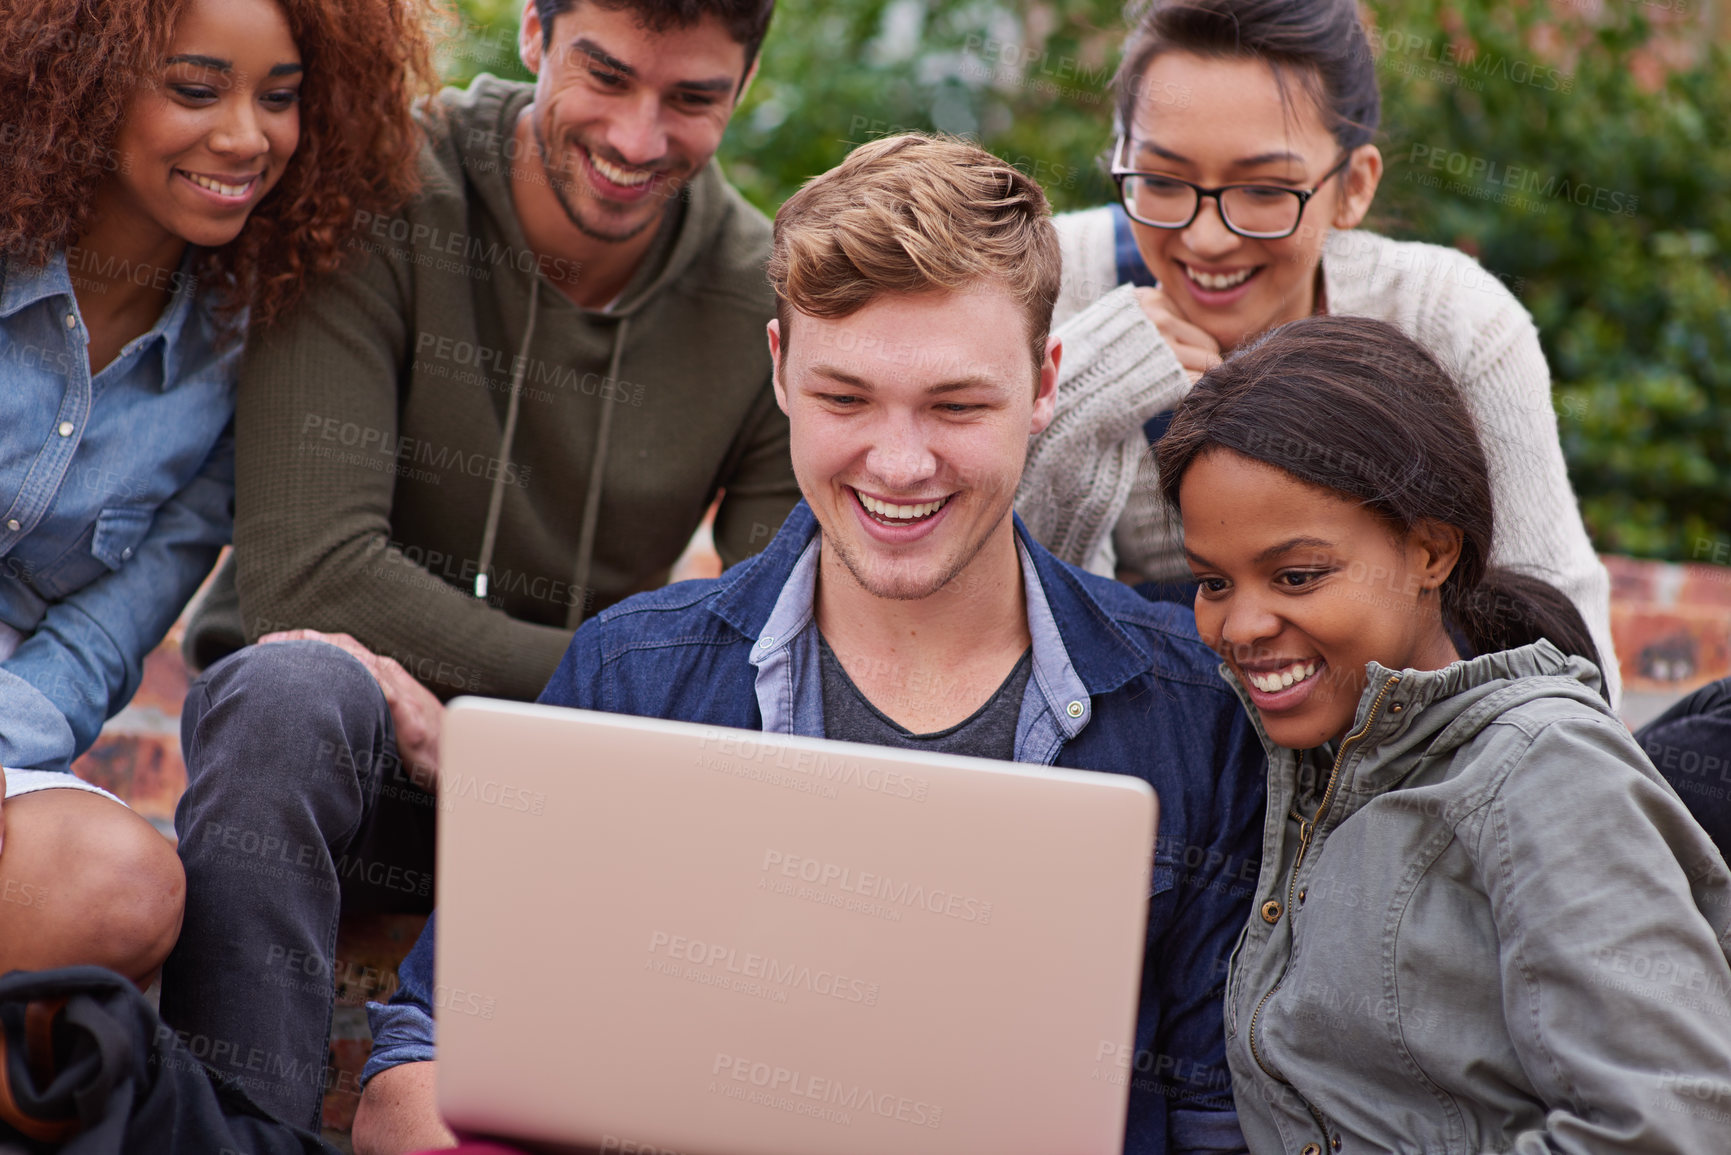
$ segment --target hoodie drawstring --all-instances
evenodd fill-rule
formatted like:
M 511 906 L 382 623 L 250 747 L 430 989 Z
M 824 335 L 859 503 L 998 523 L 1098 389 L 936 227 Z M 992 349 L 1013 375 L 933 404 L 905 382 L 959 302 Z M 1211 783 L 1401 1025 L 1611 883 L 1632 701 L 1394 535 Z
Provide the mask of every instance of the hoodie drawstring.
M 578 543 L 578 557 L 573 582 L 574 601 L 568 612 L 567 627 L 575 630 L 585 618 L 588 606 L 590 577 L 612 418 L 616 403 L 618 377 L 629 324 L 629 316 L 621 316 L 617 322 L 607 376 L 600 391 L 602 407 L 597 430 L 595 448 Z
M 488 593 L 490 569 L 502 507 L 502 500 L 519 411 L 521 389 L 528 363 L 528 353 L 535 329 L 540 281 L 539 275 L 531 278 L 527 315 L 527 321 L 516 360 L 499 454 L 499 464 L 491 490 L 474 587 L 474 597 L 485 600 Z

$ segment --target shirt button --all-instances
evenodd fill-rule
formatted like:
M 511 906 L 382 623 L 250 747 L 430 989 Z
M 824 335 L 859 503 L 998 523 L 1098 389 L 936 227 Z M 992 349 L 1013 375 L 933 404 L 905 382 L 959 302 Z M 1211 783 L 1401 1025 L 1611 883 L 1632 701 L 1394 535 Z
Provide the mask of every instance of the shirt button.
M 9 519 L 6 524 L 8 529 L 12 531 L 18 531 L 21 527 L 21 522 L 17 519 Z
M 1321 1155 L 1321 1146 L 1313 1142 L 1306 1145 L 1302 1148 L 1301 1155 Z
M 1303 889 L 1300 889 L 1297 895 L 1297 901 L 1299 906 L 1303 905 L 1306 899 L 1307 893 L 1307 888 Z
M 58 434 L 62 437 L 69 437 L 74 431 L 75 427 L 73 423 L 69 421 L 63 421 L 57 428 Z
M 120 555 L 123 560 L 130 559 L 134 552 L 132 548 L 128 547 L 123 550 Z
M 1073 718 L 1077 718 L 1081 717 L 1085 709 L 1083 703 L 1079 701 L 1071 701 L 1066 708 L 1069 716 Z
M 1261 907 L 1261 916 L 1266 923 L 1273 924 L 1279 921 L 1281 913 L 1281 905 L 1278 901 L 1270 900 Z
M 1335 1151 L 1340 1151 L 1342 1144 L 1341 1136 L 1338 1133 L 1331 1137 L 1331 1148 Z
M 68 329 L 76 328 L 77 320 L 75 314 L 69 312 L 65 317 L 65 324 Z
M 763 649 L 767 649 L 771 647 L 775 640 L 773 636 L 769 635 L 765 635 L 760 638 L 759 647 Z

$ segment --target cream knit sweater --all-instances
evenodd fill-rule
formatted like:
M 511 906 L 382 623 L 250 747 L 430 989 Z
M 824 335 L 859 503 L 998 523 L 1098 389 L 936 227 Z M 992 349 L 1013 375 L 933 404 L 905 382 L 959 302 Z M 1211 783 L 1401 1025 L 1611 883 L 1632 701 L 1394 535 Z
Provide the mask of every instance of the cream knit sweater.
M 1600 652 L 1613 706 L 1620 701 L 1620 679 L 1609 627 L 1609 576 L 1590 545 L 1565 469 L 1551 397 L 1549 373 L 1531 317 L 1506 287 L 1469 257 L 1450 248 L 1391 240 L 1363 230 L 1334 231 L 1325 244 L 1322 269 L 1328 309 L 1332 314 L 1374 317 L 1396 325 L 1434 353 L 1460 382 L 1488 457 L 1496 516 L 1492 561 L 1546 579 L 1576 603 Z M 1128 287 L 1116 287 L 1111 210 L 1097 209 L 1057 216 L 1065 272 L 1053 322 L 1063 345 L 1057 414 L 1050 428 L 1032 441 L 1016 507 L 1033 534 L 1064 560 L 1108 576 L 1121 569 L 1155 581 L 1188 578 L 1179 528 L 1157 495 L 1153 461 L 1141 429 L 1148 419 L 1177 405 L 1189 389 L 1189 378 Z

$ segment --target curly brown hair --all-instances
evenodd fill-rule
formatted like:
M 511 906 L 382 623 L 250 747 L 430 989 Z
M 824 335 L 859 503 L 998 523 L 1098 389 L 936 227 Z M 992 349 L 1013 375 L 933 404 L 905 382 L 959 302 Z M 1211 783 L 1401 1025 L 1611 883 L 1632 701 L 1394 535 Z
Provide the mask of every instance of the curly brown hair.
M 278 0 L 305 65 L 298 146 L 280 181 L 252 212 L 237 239 L 204 255 L 199 278 L 217 287 L 219 304 L 231 319 L 246 307 L 253 325 L 267 325 L 291 307 L 313 278 L 339 269 L 352 252 L 349 241 L 358 213 L 390 213 L 417 189 L 416 158 L 423 136 L 412 115 L 413 99 L 435 88 L 428 0 Z M 117 164 L 113 143 L 139 86 L 153 82 L 187 0 L 0 0 L 0 251 L 37 267 L 84 235 L 90 225 L 91 191 Z

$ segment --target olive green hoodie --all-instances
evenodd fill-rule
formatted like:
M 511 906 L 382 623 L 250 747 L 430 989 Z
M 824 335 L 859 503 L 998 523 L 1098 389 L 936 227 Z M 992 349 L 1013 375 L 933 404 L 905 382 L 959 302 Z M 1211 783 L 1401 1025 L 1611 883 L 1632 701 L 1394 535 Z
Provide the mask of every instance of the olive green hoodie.
M 664 581 L 717 492 L 726 491 L 716 522 L 716 546 L 729 565 L 766 545 L 799 496 L 789 461 L 787 423 L 774 402 L 764 328 L 775 307 L 763 270 L 770 243 L 770 223 L 727 184 L 713 161 L 689 182 L 628 285 L 608 310 L 580 309 L 542 277 L 570 272 L 529 249 L 514 210 L 506 157 L 531 87 L 483 76 L 466 89 L 443 92 L 421 163 L 423 190 L 400 215 L 357 220 L 362 258 L 311 293 L 289 318 L 249 337 L 238 400 L 235 553 L 188 629 L 187 654 L 199 666 L 271 630 L 302 627 L 350 633 L 374 651 L 395 657 L 443 698 L 461 692 L 522 699 L 536 697 L 584 615 Z

